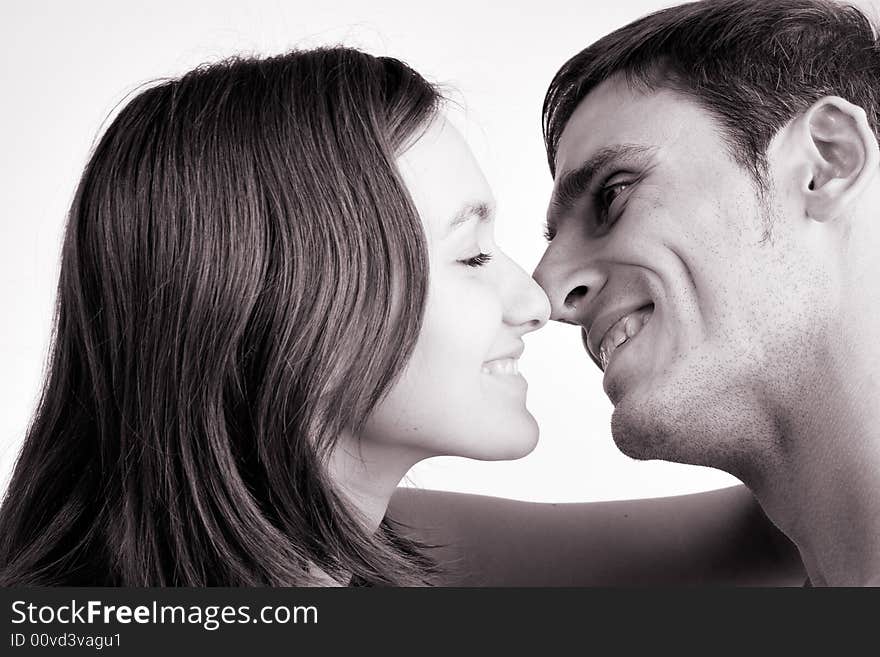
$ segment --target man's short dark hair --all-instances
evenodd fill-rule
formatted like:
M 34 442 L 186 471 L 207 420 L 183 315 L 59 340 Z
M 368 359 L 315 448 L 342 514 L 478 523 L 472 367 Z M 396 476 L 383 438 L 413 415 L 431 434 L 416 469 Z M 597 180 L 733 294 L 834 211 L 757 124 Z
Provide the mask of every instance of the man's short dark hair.
M 551 171 L 555 176 L 555 159 L 561 134 L 578 104 L 600 83 L 614 74 L 622 74 L 633 87 L 649 91 L 665 87 L 695 100 L 719 121 L 732 156 L 762 184 L 766 167 L 766 149 L 777 131 L 817 100 L 828 95 L 840 96 L 864 109 L 875 135 L 880 134 L 880 48 L 870 21 L 859 9 L 829 0 L 706 0 L 661 10 L 633 22 L 600 39 L 565 63 L 551 82 L 543 106 L 544 139 Z

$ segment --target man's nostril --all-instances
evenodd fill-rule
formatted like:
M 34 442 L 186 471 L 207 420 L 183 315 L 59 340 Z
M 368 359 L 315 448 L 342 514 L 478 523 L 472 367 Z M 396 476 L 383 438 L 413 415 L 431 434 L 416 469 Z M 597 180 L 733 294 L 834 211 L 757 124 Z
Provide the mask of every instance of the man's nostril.
M 588 293 L 588 286 L 581 285 L 571 290 L 565 298 L 564 305 L 569 308 L 575 308 L 578 304 Z

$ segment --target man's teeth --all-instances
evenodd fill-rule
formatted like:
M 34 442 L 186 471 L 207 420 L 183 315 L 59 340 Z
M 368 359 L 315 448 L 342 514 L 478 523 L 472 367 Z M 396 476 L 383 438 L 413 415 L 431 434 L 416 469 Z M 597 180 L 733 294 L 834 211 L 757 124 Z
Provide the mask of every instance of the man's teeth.
M 498 359 L 484 363 L 482 367 L 482 371 L 484 374 L 507 375 L 519 375 L 517 359 L 511 358 L 506 358 L 504 359 Z
M 614 351 L 630 339 L 634 338 L 648 322 L 652 316 L 653 306 L 637 310 L 621 318 L 606 332 L 599 349 L 599 359 L 604 372 Z

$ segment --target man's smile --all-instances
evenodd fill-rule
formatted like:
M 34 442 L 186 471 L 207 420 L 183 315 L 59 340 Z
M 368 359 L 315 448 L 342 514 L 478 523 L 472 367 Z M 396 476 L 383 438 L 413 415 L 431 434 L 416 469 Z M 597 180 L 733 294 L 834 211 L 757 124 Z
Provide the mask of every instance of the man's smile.
M 634 339 L 651 318 L 655 304 L 639 302 L 637 306 L 624 307 L 601 315 L 585 332 L 586 337 L 585 344 L 590 354 L 604 372 L 606 370 L 615 351 L 630 340 Z

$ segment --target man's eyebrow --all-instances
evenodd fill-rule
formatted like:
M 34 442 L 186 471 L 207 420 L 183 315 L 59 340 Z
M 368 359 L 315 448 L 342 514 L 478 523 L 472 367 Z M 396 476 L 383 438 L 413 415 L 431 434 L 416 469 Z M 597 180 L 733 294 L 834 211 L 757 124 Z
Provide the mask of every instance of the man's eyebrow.
M 492 207 L 486 202 L 467 203 L 455 213 L 448 226 L 447 234 L 452 232 L 457 227 L 473 218 L 477 218 L 481 222 L 487 221 L 492 217 L 493 211 Z
M 546 230 L 546 234 L 549 240 L 555 235 L 557 218 L 569 212 L 572 208 L 589 190 L 595 177 L 616 160 L 641 156 L 651 151 L 649 147 L 631 144 L 621 144 L 602 148 L 577 167 L 562 174 L 554 188 L 548 211 Z

